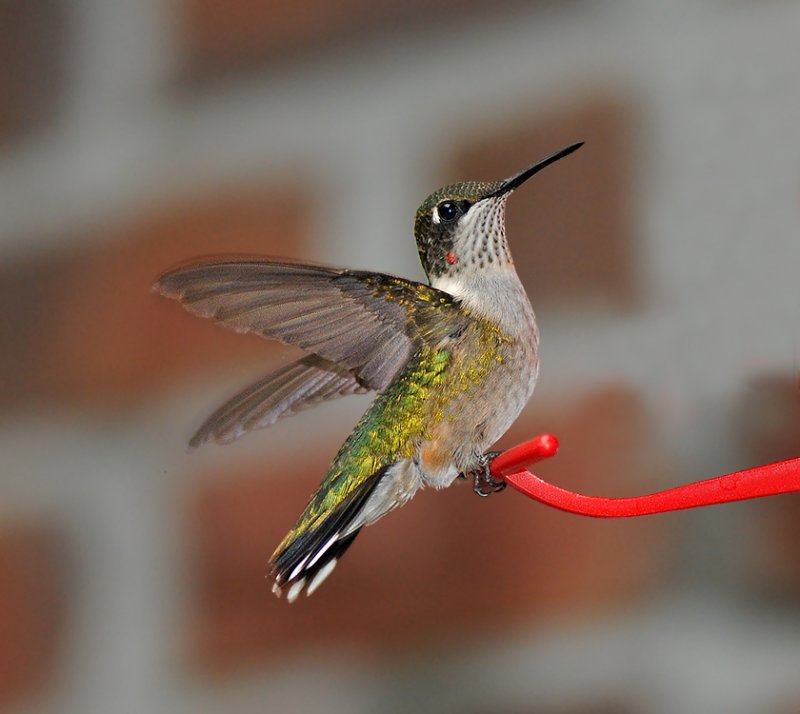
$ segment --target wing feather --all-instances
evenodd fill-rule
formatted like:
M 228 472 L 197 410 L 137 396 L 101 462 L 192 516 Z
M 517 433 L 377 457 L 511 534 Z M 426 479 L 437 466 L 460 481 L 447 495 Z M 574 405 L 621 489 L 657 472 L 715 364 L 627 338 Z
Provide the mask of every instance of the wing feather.
M 430 324 L 422 331 L 420 323 L 433 315 L 432 306 L 442 307 L 452 303 L 452 297 L 427 285 L 387 275 L 284 262 L 248 260 L 196 263 L 173 270 L 161 277 L 155 288 L 163 294 L 181 301 L 187 309 L 202 316 L 211 317 L 237 331 L 252 332 L 298 346 L 348 371 L 359 384 L 375 390 L 383 390 L 397 374 L 421 340 L 431 339 Z
M 347 395 L 368 392 L 368 388 L 359 383 L 353 374 L 315 355 L 309 355 L 274 372 L 250 386 L 223 404 L 201 426 L 190 441 L 190 447 L 196 447 L 210 440 L 220 443 L 230 443 L 247 432 L 273 425 L 280 417 L 289 416 L 325 400 Z

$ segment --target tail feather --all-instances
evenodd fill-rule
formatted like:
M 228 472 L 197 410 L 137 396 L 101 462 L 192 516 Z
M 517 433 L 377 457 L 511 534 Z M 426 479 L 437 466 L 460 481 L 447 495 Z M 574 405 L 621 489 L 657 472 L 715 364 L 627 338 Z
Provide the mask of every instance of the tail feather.
M 346 500 L 312 526 L 303 527 L 305 512 L 294 529 L 277 549 L 271 561 L 275 582 L 272 590 L 279 598 L 284 588 L 288 586 L 287 601 L 294 602 L 305 587 L 308 595 L 312 594 L 332 571 L 339 559 L 354 541 L 363 526 L 357 521 L 364 506 L 388 468 L 383 467 L 351 493 Z
M 305 587 L 308 597 L 319 587 L 333 570 L 342 554 L 346 551 L 355 539 L 362 528 L 359 528 L 347 536 L 334 542 L 324 553 L 320 552 L 315 557 L 313 562 L 300 568 L 294 576 L 287 579 L 286 584 L 290 586 L 287 595 L 287 601 L 291 603 L 295 601 Z M 277 578 L 272 590 L 277 596 L 281 596 L 282 588 Z

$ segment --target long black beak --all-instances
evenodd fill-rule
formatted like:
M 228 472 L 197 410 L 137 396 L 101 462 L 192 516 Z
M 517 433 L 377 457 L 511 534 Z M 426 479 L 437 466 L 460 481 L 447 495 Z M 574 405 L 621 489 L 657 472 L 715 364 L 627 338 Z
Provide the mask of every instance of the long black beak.
M 567 156 L 583 146 L 584 142 L 578 142 L 556 152 L 544 159 L 532 165 L 502 182 L 499 188 L 484 196 L 484 198 L 491 198 L 504 196 L 518 187 L 539 171 L 557 161 Z

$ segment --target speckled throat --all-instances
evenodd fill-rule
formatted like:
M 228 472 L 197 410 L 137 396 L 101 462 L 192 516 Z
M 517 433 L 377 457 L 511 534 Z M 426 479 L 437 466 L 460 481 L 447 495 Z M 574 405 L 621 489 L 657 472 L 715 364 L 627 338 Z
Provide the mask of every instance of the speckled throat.
M 505 234 L 505 211 L 506 197 L 482 200 L 471 207 L 457 227 L 453 239 L 453 244 L 438 272 L 437 277 L 446 276 L 456 277 L 467 271 L 476 270 L 481 271 L 512 265 L 512 259 Z

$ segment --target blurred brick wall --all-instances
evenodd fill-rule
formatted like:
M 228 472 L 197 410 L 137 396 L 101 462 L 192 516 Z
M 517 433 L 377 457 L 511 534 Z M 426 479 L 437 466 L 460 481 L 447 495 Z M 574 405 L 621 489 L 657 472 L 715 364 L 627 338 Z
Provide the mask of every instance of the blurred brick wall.
M 53 121 L 63 98 L 67 34 L 67 26 L 70 16 L 67 5 L 60 0 L 37 0 L 31 3 L 24 0 L 3 0 L 0 4 L 0 89 L 0 147 L 12 139 L 30 137 L 33 131 Z
M 198 80 L 278 61 L 302 58 L 310 52 L 313 56 L 359 41 L 367 41 L 390 34 L 440 23 L 444 25 L 474 21 L 490 11 L 475 0 L 407 0 L 402 3 L 388 1 L 352 0 L 336 3 L 307 0 L 287 4 L 276 0 L 249 0 L 232 4 L 217 0 L 183 0 L 180 4 L 184 33 L 185 65 L 188 76 Z M 493 7 L 495 11 L 503 4 L 495 2 Z
M 6 377 L 0 387 L 0 409 L 47 404 L 53 400 L 75 406 L 93 406 L 101 409 L 130 407 L 164 388 L 201 373 L 240 363 L 261 361 L 275 352 L 274 346 L 254 336 L 238 336 L 193 317 L 149 291 L 156 278 L 167 269 L 192 258 L 225 255 L 263 254 L 302 257 L 311 253 L 312 236 L 308 218 L 313 210 L 307 192 L 265 183 L 232 187 L 207 195 L 190 196 L 156 208 L 147 215 L 105 229 L 104 241 L 77 241 L 43 257 L 8 261 L 0 269 L 0 339 L 7 347 L 0 356 L 0 368 Z
M 0 526 L 0 637 L 0 707 L 3 711 L 20 701 L 41 695 L 47 688 L 57 667 L 58 659 L 64 652 L 64 628 L 68 607 L 68 580 L 69 560 L 63 532 L 50 523 L 29 522 L 22 524 L 4 524 Z
M 239 368 L 258 374 L 279 353 L 276 344 L 228 332 L 149 292 L 156 275 L 180 261 L 209 254 L 241 253 L 316 259 L 328 224 L 318 216 L 345 185 L 321 186 L 316 161 L 366 162 L 359 138 L 322 158 L 299 146 L 298 170 L 275 169 L 268 157 L 191 140 L 194 135 L 228 141 L 240 113 L 264 130 L 258 137 L 281 146 L 284 135 L 266 119 L 275 77 L 282 102 L 304 81 L 298 67 L 335 75 L 347 88 L 384 86 L 367 72 L 383 45 L 399 38 L 403 49 L 380 66 L 402 79 L 405 61 L 421 47 L 433 47 L 432 64 L 454 52 L 436 40 L 470 26 L 473 52 L 484 63 L 503 50 L 519 24 L 512 13 L 503 33 L 486 22 L 526 4 L 507 1 L 484 7 L 473 1 L 393 4 L 349 0 L 346 4 L 202 1 L 142 4 L 166 39 L 168 64 L 144 82 L 143 101 L 106 126 L 108 96 L 97 93 L 97 125 L 66 126 L 61 111 L 80 66 L 107 69 L 102 57 L 80 55 L 90 43 L 113 55 L 110 74 L 129 65 L 102 36 L 114 4 L 81 3 L 79 12 L 56 0 L 0 2 L 0 147 L 4 172 L 32 196 L 28 209 L 3 205 L 3 213 L 46 211 L 39 190 L 56 168 L 70 181 L 90 178 L 71 219 L 51 225 L 52 242 L 10 233 L 0 269 L 0 423 L 12 435 L 34 423 L 69 434 L 74 422 L 89 433 L 85 443 L 126 463 L 112 484 L 155 498 L 169 541 L 130 565 L 170 581 L 158 593 L 177 591 L 174 604 L 152 598 L 166 633 L 154 648 L 167 664 L 153 680 L 123 673 L 108 691 L 178 693 L 163 709 L 187 710 L 222 680 L 233 688 L 248 669 L 260 680 L 283 667 L 303 669 L 304 658 L 338 663 L 342 650 L 361 654 L 389 680 L 396 658 L 432 651 L 441 644 L 480 651 L 484 642 L 512 640 L 522 628 L 615 616 L 621 624 L 670 590 L 683 516 L 606 523 L 553 512 L 510 492 L 480 500 L 462 483 L 443 493 L 427 492 L 365 532 L 319 593 L 290 607 L 271 596 L 266 560 L 319 481 L 340 441 L 329 432 L 312 430 L 313 448 L 277 429 L 249 438 L 268 446 L 258 457 L 238 446 L 183 459 L 183 436 L 193 424 L 168 431 L 187 404 Z M 694 182 L 669 162 L 685 163 L 684 138 L 701 130 L 702 104 L 713 92 L 690 96 L 692 119 L 660 118 L 657 179 L 638 185 L 637 138 L 660 100 L 687 77 L 675 78 L 656 56 L 623 56 L 599 70 L 584 59 L 561 76 L 559 64 L 623 19 L 637 20 L 631 5 L 621 18 L 603 3 L 595 8 L 602 22 L 569 33 L 591 13 L 572 11 L 585 3 L 539 3 L 523 15 L 532 32 L 546 24 L 570 52 L 539 67 L 524 65 L 525 90 L 495 74 L 447 78 L 465 86 L 462 124 L 437 94 L 423 96 L 425 131 L 403 116 L 387 130 L 367 111 L 362 119 L 377 137 L 414 155 L 418 138 L 442 151 L 435 158 L 414 156 L 414 195 L 433 190 L 439 177 L 500 178 L 576 139 L 588 142 L 579 154 L 545 172 L 508 204 L 509 234 L 516 263 L 534 301 L 586 356 L 591 375 L 558 374 L 558 354 L 550 359 L 555 375 L 503 441 L 506 446 L 544 430 L 558 433 L 564 448 L 541 472 L 566 488 L 618 496 L 685 480 L 658 435 L 669 415 L 654 411 L 666 377 L 617 366 L 625 350 L 597 336 L 602 329 L 630 339 L 625 320 L 642 333 L 664 315 L 652 313 L 654 258 L 672 252 L 674 239 L 652 215 L 646 230 L 636 224 L 642 193 Z M 72 569 L 73 530 L 58 519 L 58 506 L 78 500 L 54 463 L 50 478 L 28 473 L 15 451 L 3 464 L 21 482 L 49 483 L 55 494 L 46 516 L 15 515 L 15 495 L 4 493 L 0 538 L 0 708 L 16 706 L 56 710 L 80 686 L 58 681 L 76 656 L 78 676 L 106 653 L 79 651 L 75 601 L 92 575 Z M 776 371 L 739 395 L 735 435 L 715 446 L 721 451 L 738 448 L 755 463 L 798 455 L 798 392 L 795 377 Z M 793 613 L 800 593 L 797 498 L 789 497 L 756 505 L 763 540 L 749 558 L 748 584 L 761 605 L 772 597 Z M 111 175 L 127 193 L 108 210 L 99 155 L 150 134 L 145 162 L 158 159 L 150 194 L 129 177 L 137 161 L 121 162 Z M 201 190 L 186 176 L 182 191 L 160 193 L 160 169 L 220 165 L 228 178 Z M 530 704 L 538 711 L 639 711 L 629 690 L 619 689 L 581 707 Z M 327 112 L 339 92 L 335 85 L 322 101 L 298 103 L 319 113 L 316 149 L 338 141 Z M 680 8 L 684 31 L 702 31 L 711 48 L 723 33 L 715 19 Z M 659 309 L 679 309 L 684 293 L 664 271 Z M 691 265 L 711 276 L 719 253 L 699 241 Z M 473 122 L 469 109 L 483 103 L 478 89 L 489 86 L 505 99 Z M 709 217 L 662 206 L 706 237 Z M 360 214 L 369 210 L 356 195 L 346 222 L 357 245 Z M 341 78 L 330 66 L 355 48 L 360 52 Z M 642 658 L 641 669 L 661 688 L 667 666 L 654 672 Z M 695 654 L 672 641 L 673 666 Z M 190 97 L 179 88 L 187 76 L 202 91 Z M 116 30 L 135 53 L 140 37 Z M 91 713 L 109 709 L 87 693 Z M 649 106 L 635 91 L 652 83 Z M 707 180 L 701 193 L 703 206 L 714 196 Z M 108 529 L 124 514 L 102 513 Z M 619 83 L 599 81 L 624 67 Z M 174 561 L 158 561 L 163 552 L 181 551 Z M 770 118 L 787 115 L 770 107 L 759 112 Z M 202 134 L 216 120 L 225 131 Z M 354 263 L 358 255 L 340 255 L 337 263 Z M 692 337 L 707 347 L 709 330 Z M 255 712 L 270 704 L 249 700 Z

